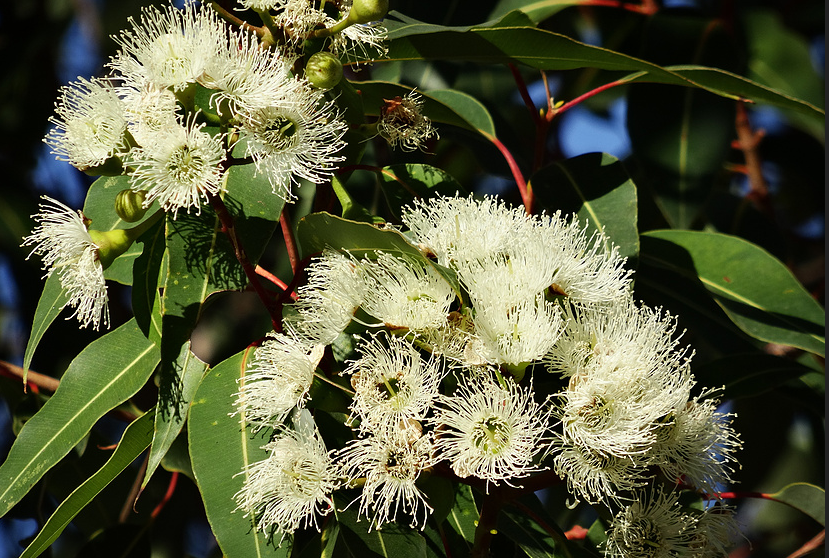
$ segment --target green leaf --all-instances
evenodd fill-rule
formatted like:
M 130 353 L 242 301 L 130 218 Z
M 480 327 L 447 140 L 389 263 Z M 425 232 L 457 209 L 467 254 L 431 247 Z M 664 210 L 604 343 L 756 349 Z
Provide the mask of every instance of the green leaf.
M 468 543 L 468 550 L 471 550 L 471 544 L 474 543 L 475 530 L 480 516 L 475 501 L 472 487 L 468 485 L 460 485 L 455 494 L 455 503 L 446 519 L 446 523 Z
M 119 475 L 150 445 L 153 429 L 152 423 L 154 412 L 150 411 L 134 421 L 128 426 L 115 450 L 102 468 L 97 471 L 75 490 L 60 504 L 35 538 L 24 551 L 20 558 L 33 558 L 38 556 L 52 544 L 80 511 L 85 507 L 115 478 Z
M 757 82 L 791 96 L 802 99 L 823 109 L 825 84 L 824 80 L 817 72 L 811 62 L 812 58 L 809 45 L 805 37 L 787 28 L 777 13 L 770 9 L 756 8 L 743 11 L 743 24 L 749 48 L 748 77 Z M 822 141 L 825 136 L 825 128 L 814 120 L 803 118 L 800 113 L 788 112 L 788 116 L 810 133 Z
M 427 547 L 425 538 L 416 530 L 409 528 L 402 527 L 396 523 L 391 523 L 383 525 L 382 529 L 374 529 L 368 533 L 368 521 L 357 521 L 357 512 L 351 509 L 339 510 L 343 507 L 339 502 L 335 514 L 340 526 L 340 538 L 353 558 L 427 558 Z
M 486 108 L 478 101 L 467 94 L 455 91 L 441 90 L 443 91 L 418 92 L 423 102 L 423 113 L 430 118 L 433 122 L 454 125 L 468 130 L 494 136 L 495 132 L 493 121 Z M 397 96 L 403 97 L 413 90 L 412 88 L 389 82 L 375 81 L 356 82 L 354 86 L 359 88 L 365 109 L 365 114 L 369 116 L 379 116 L 381 108 L 385 105 L 384 99 L 392 99 Z
M 401 208 L 407 205 L 411 205 L 415 199 L 434 197 L 440 195 L 451 196 L 458 195 L 467 195 L 466 190 L 450 175 L 441 169 L 429 165 L 421 164 L 408 163 L 388 166 L 381 169 L 380 178 L 383 183 L 382 190 L 392 214 L 399 220 L 401 213 Z
M 538 203 L 550 213 L 560 210 L 565 214 L 576 213 L 582 223 L 587 222 L 589 231 L 603 230 L 620 250 L 621 255 L 635 261 L 639 252 L 639 237 L 637 227 L 637 191 L 624 166 L 619 160 L 608 154 L 590 153 L 552 164 L 540 170 L 530 178 L 530 186 Z
M 209 371 L 198 387 L 191 406 L 188 422 L 188 437 L 192 467 L 205 507 L 207 517 L 221 549 L 228 558 L 272 557 L 287 557 L 290 553 L 289 544 L 280 549 L 264 535 L 256 530 L 252 510 L 237 510 L 234 496 L 243 486 L 246 476 L 243 472 L 252 464 L 267 457 L 267 452 L 261 449 L 268 441 L 268 435 L 264 429 L 255 435 L 251 434 L 244 413 L 235 414 L 234 395 L 239 389 L 238 380 L 244 378 L 246 353 L 242 352 L 222 362 Z
M 62 288 L 58 275 L 54 273 L 46 279 L 42 293 L 35 311 L 32 329 L 28 340 L 24 355 L 23 369 L 27 372 L 33 358 L 35 350 L 46 331 L 54 320 L 61 312 L 69 300 L 66 291 Z
M 632 73 L 620 79 L 619 83 L 644 82 L 661 83 L 703 88 L 715 94 L 734 99 L 748 99 L 755 102 L 762 102 L 802 112 L 814 119 L 823 119 L 825 115 L 823 110 L 809 103 L 771 89 L 724 70 L 691 65 L 661 67 L 653 63 L 607 49 L 588 45 L 563 35 L 531 27 L 474 28 L 458 30 L 437 26 L 431 26 L 418 34 L 399 37 L 391 41 L 388 57 L 375 63 L 405 60 L 452 60 L 499 64 L 524 64 L 540 70 L 564 70 L 586 68 L 628 72 Z
M 297 227 L 297 240 L 304 258 L 329 248 L 349 253 L 357 257 L 381 251 L 397 256 L 404 256 L 436 269 L 452 287 L 459 298 L 463 298 L 456 273 L 435 263 L 421 254 L 400 232 L 390 229 L 382 230 L 370 224 L 351 221 L 322 212 L 308 215 L 301 220 Z
M 190 351 L 190 345 L 189 341 L 183 345 L 180 355 L 172 368 L 176 376 L 169 387 L 169 393 L 163 393 L 160 389 L 157 410 L 155 416 L 155 425 L 151 449 L 142 486 L 144 488 L 183 428 L 192 399 L 199 384 L 208 366 Z
M 36 482 L 77 444 L 103 415 L 132 396 L 144 385 L 159 361 L 158 348 L 145 338 L 133 319 L 115 330 L 92 342 L 72 362 L 63 376 L 57 391 L 46 403 L 24 426 L 0 469 L 0 516 L 5 515 L 31 488 Z
M 775 500 L 788 505 L 803 512 L 810 517 L 814 519 L 823 526 L 825 526 L 825 489 L 819 487 L 808 483 L 794 483 L 788 485 L 779 491 L 769 496 Z
M 504 507 L 498 517 L 498 532 L 515 542 L 526 553 L 529 558 L 553 558 L 567 555 L 557 551 L 557 545 L 555 540 L 539 526 L 537 522 L 530 519 L 527 515 L 509 507 Z
M 813 372 L 810 368 L 790 359 L 764 353 L 758 353 L 730 355 L 694 368 L 694 375 L 700 385 L 714 387 L 724 385 L 723 398 L 728 399 L 751 397 L 765 393 L 800 377 Z
M 514 10 L 519 11 L 527 16 L 533 23 L 537 24 L 554 15 L 564 9 L 576 5 L 590 4 L 591 0 L 538 0 L 534 1 L 522 0 L 500 0 L 489 16 L 492 19 L 504 16 Z
M 141 236 L 135 243 L 141 247 L 141 255 L 133 261 L 133 287 L 131 291 L 132 307 L 136 321 L 144 334 L 159 345 L 161 334 L 161 306 L 159 290 L 159 282 L 161 277 L 166 277 L 166 269 L 164 265 L 166 246 L 165 227 L 160 222 L 158 226 L 153 228 Z
M 752 337 L 766 342 L 792 346 L 823 356 L 825 352 L 825 311 L 810 295 L 782 263 L 763 249 L 743 239 L 723 234 L 691 231 L 660 230 L 644 233 L 648 237 L 667 241 L 681 247 L 690 257 L 700 280 L 716 302 L 739 328 Z M 683 271 L 677 264 L 669 260 L 652 262 L 657 265 Z
M 732 100 L 715 96 L 704 90 L 649 84 L 636 84 L 629 87 L 627 125 L 634 156 L 665 217 L 674 228 L 692 228 L 710 194 L 713 176 L 720 171 L 731 150 L 736 104 Z M 733 34 L 726 30 L 720 20 L 665 13 L 656 15 L 649 19 L 641 40 L 642 57 L 660 63 L 689 63 L 729 68 L 738 67 L 734 53 Z

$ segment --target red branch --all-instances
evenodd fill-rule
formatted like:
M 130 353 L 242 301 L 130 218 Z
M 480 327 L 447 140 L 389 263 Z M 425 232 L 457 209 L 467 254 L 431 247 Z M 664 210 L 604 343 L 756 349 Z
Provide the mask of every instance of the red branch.
M 163 498 L 151 513 L 151 518 L 156 519 L 157 517 L 172 497 L 175 491 L 177 483 L 179 472 L 172 472 L 172 474 L 168 486 L 167 490 Z
M 496 146 L 504 157 L 508 164 L 520 193 L 524 205 L 526 210 L 527 214 L 532 214 L 533 197 L 532 192 L 528 189 L 527 184 L 515 159 L 508 149 L 497 137 L 481 131 L 482 134 Z

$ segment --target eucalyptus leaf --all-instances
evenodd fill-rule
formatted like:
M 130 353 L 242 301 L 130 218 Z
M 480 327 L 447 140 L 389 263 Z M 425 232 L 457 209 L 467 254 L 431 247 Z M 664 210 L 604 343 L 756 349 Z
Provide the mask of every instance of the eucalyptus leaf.
M 61 312 L 69 301 L 69 297 L 61 285 L 58 275 L 53 272 L 46 280 L 36 308 L 32 327 L 25 350 L 23 363 L 24 373 L 24 382 L 35 351 L 40 341 L 48 328 Z
M 192 399 L 201 380 L 207 370 L 208 366 L 190 351 L 190 345 L 189 341 L 182 346 L 181 351 L 173 366 L 175 376 L 169 390 L 159 390 L 159 395 L 151 448 L 142 485 L 146 487 L 153 474 L 183 428 Z
M 809 294 L 785 266 L 765 250 L 741 238 L 718 233 L 690 231 L 662 230 L 646 232 L 644 236 L 669 242 L 682 248 L 689 255 L 699 279 L 717 303 L 737 326 L 746 333 L 762 341 L 797 347 L 821 356 L 825 355 L 825 311 Z M 653 253 L 654 264 L 686 273 L 677 263 Z
M 825 489 L 808 483 L 794 483 L 786 486 L 779 491 L 768 496 L 775 500 L 788 505 L 801 511 L 825 527 Z
M 426 198 L 442 195 L 447 196 L 468 195 L 466 191 L 451 175 L 439 168 L 424 164 L 409 163 L 388 166 L 381 169 L 380 178 L 383 184 L 382 190 L 392 214 L 399 220 L 403 207 L 412 205 L 415 199 Z
M 261 430 L 256 434 L 252 434 L 243 412 L 238 414 L 234 402 L 234 395 L 239 389 L 239 381 L 244 378 L 247 352 L 241 352 L 213 367 L 205 376 L 197 390 L 192 403 L 188 423 L 188 438 L 192 467 L 210 525 L 223 552 L 228 558 L 271 557 L 286 557 L 290 555 L 290 544 L 277 549 L 278 533 L 275 541 L 257 530 L 253 510 L 237 509 L 235 495 L 242 487 L 247 477 L 246 470 L 250 465 L 267 457 L 267 453 L 261 448 L 269 441 L 267 430 Z
M 31 543 L 27 547 L 20 558 L 34 558 L 44 552 L 58 537 L 78 513 L 82 510 L 106 487 L 149 447 L 152 437 L 154 411 L 149 411 L 128 425 L 118 445 L 104 466 L 85 481 L 60 504 Z
M 142 334 L 135 321 L 131 320 L 115 330 L 92 342 L 74 359 L 63 376 L 56 392 L 24 426 L 0 468 L 0 516 L 5 515 L 32 487 L 36 482 L 77 444 L 103 415 L 135 394 L 146 382 L 159 361 L 158 348 Z

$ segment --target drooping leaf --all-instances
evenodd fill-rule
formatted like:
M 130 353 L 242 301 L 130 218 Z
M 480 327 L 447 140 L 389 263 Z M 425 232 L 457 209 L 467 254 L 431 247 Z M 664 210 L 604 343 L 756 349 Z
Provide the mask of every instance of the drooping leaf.
M 564 549 L 566 538 L 563 532 L 554 521 L 544 510 L 537 498 L 533 495 L 516 502 L 517 507 L 505 506 L 501 511 L 498 518 L 498 531 L 513 541 L 531 558 L 550 558 L 568 556 L 569 552 Z
M 192 399 L 199 384 L 207 369 L 207 364 L 202 361 L 190 351 L 190 342 L 183 344 L 180 355 L 172 367 L 176 376 L 169 388 L 169 393 L 159 394 L 159 404 L 155 416 L 155 423 L 151 449 L 147 464 L 142 487 L 146 486 L 155 471 L 183 428 Z
M 632 264 L 639 255 L 639 237 L 637 227 L 637 190 L 620 160 L 608 154 L 590 153 L 555 163 L 542 169 L 531 177 L 530 184 L 538 204 L 550 213 L 560 209 L 564 214 L 576 213 L 582 223 L 587 222 L 590 231 L 603 230 L 620 250 L 620 254 L 630 259 Z
M 132 307 L 136 321 L 141 329 L 148 338 L 159 344 L 161 335 L 161 304 L 159 290 L 159 282 L 162 276 L 166 277 L 166 270 L 164 264 L 166 249 L 165 227 L 163 222 L 148 231 L 137 240 L 136 244 L 141 246 L 141 255 L 133 261 L 133 287 L 131 291 Z
M 465 31 L 431 25 L 430 29 L 418 28 L 419 33 L 400 37 L 391 41 L 388 58 L 376 62 L 408 60 L 452 60 L 499 64 L 509 63 L 520 64 L 543 70 L 564 70 L 584 68 L 629 72 L 630 74 L 620 79 L 619 83 L 647 82 L 699 87 L 715 94 L 733 99 L 746 99 L 799 111 L 819 121 L 826 115 L 823 110 L 809 103 L 761 85 L 726 70 L 690 65 L 680 65 L 661 67 L 656 64 L 604 48 L 591 46 L 564 35 L 532 27 L 471 28 Z
M 61 285 L 58 275 L 54 273 L 46 279 L 42 293 L 37 305 L 31 330 L 24 355 L 23 369 L 28 371 L 36 349 L 45 332 L 60 313 L 69 300 L 68 295 Z
M 57 391 L 46 403 L 24 426 L 0 469 L 0 517 L 6 514 L 31 488 L 36 482 L 77 444 L 103 415 L 133 395 L 144 385 L 159 361 L 158 348 L 142 334 L 135 321 L 131 320 L 115 330 L 92 342 L 72 362 L 62 378 Z
M 380 178 L 383 183 L 382 190 L 392 214 L 399 219 L 402 207 L 412 204 L 415 199 L 433 197 L 439 195 L 450 196 L 467 194 L 465 189 L 450 175 L 441 169 L 429 165 L 408 163 L 388 166 L 381 169 Z
M 825 489 L 808 483 L 794 483 L 786 486 L 778 492 L 768 495 L 774 499 L 801 511 L 825 527 Z
M 61 503 L 34 539 L 25 550 L 20 558 L 33 558 L 38 556 L 52 544 L 80 511 L 92 501 L 112 480 L 123 472 L 151 443 L 153 431 L 153 419 L 154 411 L 149 411 L 134 421 L 128 426 L 115 450 L 102 468 L 93 474 Z
M 267 454 L 262 448 L 268 441 L 268 435 L 264 429 L 253 435 L 243 413 L 235 414 L 234 395 L 239 389 L 238 381 L 245 375 L 246 354 L 242 352 L 218 364 L 207 373 L 196 391 L 188 420 L 188 438 L 192 467 L 204 504 L 208 520 L 221 549 L 228 558 L 270 557 L 287 557 L 290 553 L 290 544 L 276 549 L 276 543 L 255 529 L 255 519 L 251 510 L 238 509 L 234 496 L 242 487 L 246 478 L 245 470 L 252 464 L 265 458 Z
M 793 360 L 761 352 L 732 355 L 707 363 L 702 366 L 694 368 L 694 374 L 700 385 L 714 387 L 725 386 L 721 396 L 725 399 L 732 399 L 756 396 L 769 391 L 807 374 L 812 373 L 811 369 Z
M 493 19 L 502 17 L 514 10 L 519 11 L 527 16 L 533 23 L 537 24 L 554 15 L 558 12 L 566 8 L 577 5 L 590 4 L 590 0 L 537 0 L 533 1 L 521 0 L 500 0 L 491 13 L 489 17 Z
M 669 242 L 682 248 L 691 259 L 697 276 L 716 302 L 739 328 L 749 335 L 766 342 L 792 346 L 825 356 L 825 311 L 810 295 L 783 264 L 763 249 L 743 239 L 723 234 L 692 231 L 661 230 L 647 232 L 644 236 Z M 688 273 L 681 264 L 673 261 L 667 251 L 662 254 L 650 254 L 654 264 L 673 269 L 681 273 Z

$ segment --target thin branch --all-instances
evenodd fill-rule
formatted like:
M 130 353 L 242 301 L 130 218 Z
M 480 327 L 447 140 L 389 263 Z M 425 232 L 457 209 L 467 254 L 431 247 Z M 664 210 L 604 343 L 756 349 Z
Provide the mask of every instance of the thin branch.
M 609 89 L 629 83 L 629 79 L 623 79 L 605 84 L 583 94 L 576 98 L 549 112 L 547 117 L 550 121 L 554 117 L 579 104 L 589 98 Z
M 33 386 L 54 393 L 57 389 L 60 383 L 58 379 L 29 370 L 26 385 Z M 11 363 L 0 360 L 0 375 L 15 379 L 21 379 L 21 384 L 25 374 L 24 369 Z
M 484 558 L 488 556 L 491 543 L 493 537 L 497 532 L 496 526 L 498 514 L 502 506 L 501 492 L 498 487 L 494 487 L 489 494 L 484 495 L 479 521 L 475 531 L 473 547 L 469 558 Z
M 298 271 L 300 259 L 297 244 L 295 240 L 293 228 L 289 217 L 284 208 L 280 216 L 280 222 L 284 241 L 289 258 L 290 263 L 293 274 L 296 275 Z
M 163 498 L 151 513 L 151 517 L 154 521 L 157 517 L 172 497 L 175 491 L 177 483 L 179 473 L 174 471 L 169 481 L 167 490 Z
M 276 276 L 270 272 L 258 265 L 256 265 L 255 272 L 262 277 L 268 280 L 272 283 L 278 287 L 283 291 L 288 291 L 289 287 L 286 283 Z M 293 300 L 297 300 L 298 296 L 294 291 L 290 291 L 290 295 Z
M 825 544 L 825 529 L 807 542 L 797 550 L 788 556 L 787 558 L 800 558 L 819 548 Z
M 744 154 L 746 173 L 748 177 L 752 195 L 758 202 L 763 203 L 768 195 L 768 186 L 762 172 L 762 163 L 759 153 L 759 146 L 766 133 L 762 129 L 756 131 L 752 130 L 745 105 L 742 101 L 738 101 L 736 109 L 735 126 L 738 138 L 735 147 L 741 150 Z
M 518 88 L 520 94 L 524 102 L 527 107 L 534 122 L 537 126 L 541 121 L 538 109 L 535 106 L 530 96 L 525 82 L 520 72 L 514 64 L 510 63 L 508 65 Z
M 223 231 L 228 237 L 234 249 L 235 255 L 242 267 L 246 276 L 268 312 L 274 328 L 277 332 L 281 331 L 281 316 L 276 310 L 276 306 L 272 297 L 263 287 L 255 270 L 237 236 L 233 219 L 223 201 L 219 196 L 211 195 L 209 199 L 211 205 L 216 212 L 222 224 Z
M 514 157 L 505 145 L 496 137 L 485 132 L 480 131 L 484 137 L 493 143 L 501 153 L 507 162 L 517 186 L 527 213 L 532 214 L 533 197 L 532 192 L 528 189 L 526 181 Z

